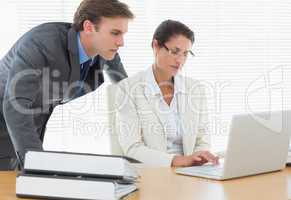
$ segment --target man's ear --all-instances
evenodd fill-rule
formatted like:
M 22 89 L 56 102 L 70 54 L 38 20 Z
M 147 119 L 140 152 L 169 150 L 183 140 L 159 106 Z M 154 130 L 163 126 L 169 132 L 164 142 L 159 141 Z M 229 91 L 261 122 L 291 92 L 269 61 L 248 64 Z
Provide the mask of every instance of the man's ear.
M 95 25 L 89 20 L 85 20 L 83 23 L 83 30 L 85 34 L 89 34 L 93 32 L 95 28 Z

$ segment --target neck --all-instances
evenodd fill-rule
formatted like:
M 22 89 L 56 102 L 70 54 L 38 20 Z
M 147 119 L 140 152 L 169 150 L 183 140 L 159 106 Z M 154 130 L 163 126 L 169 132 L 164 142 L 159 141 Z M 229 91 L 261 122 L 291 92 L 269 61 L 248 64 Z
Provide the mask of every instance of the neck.
M 153 64 L 152 69 L 153 67 L 153 72 L 156 82 L 157 80 L 158 85 L 166 83 L 172 83 L 173 81 L 173 77 L 167 74 L 157 67 L 156 64 Z
M 82 30 L 80 33 L 80 41 L 87 55 L 92 58 L 97 54 L 95 53 L 94 52 L 92 48 L 90 48 L 91 44 L 91 43 Z

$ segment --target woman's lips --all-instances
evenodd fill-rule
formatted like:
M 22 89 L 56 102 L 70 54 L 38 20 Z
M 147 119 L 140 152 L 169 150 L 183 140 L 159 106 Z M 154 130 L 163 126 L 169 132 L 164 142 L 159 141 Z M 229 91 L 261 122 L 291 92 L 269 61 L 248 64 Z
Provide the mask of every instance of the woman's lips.
M 179 68 L 179 66 L 171 65 L 171 67 L 176 69 L 177 71 Z
M 113 52 L 117 52 L 119 50 L 117 49 L 112 49 L 109 51 Z

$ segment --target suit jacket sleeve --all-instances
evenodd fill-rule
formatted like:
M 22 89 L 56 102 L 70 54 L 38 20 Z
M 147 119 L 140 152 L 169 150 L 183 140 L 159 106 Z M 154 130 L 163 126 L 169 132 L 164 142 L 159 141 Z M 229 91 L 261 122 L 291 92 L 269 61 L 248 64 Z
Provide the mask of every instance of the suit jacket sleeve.
M 105 69 L 110 79 L 113 83 L 116 83 L 125 78 L 128 77 L 123 65 L 120 58 L 119 54 L 117 52 L 114 59 L 110 61 L 106 61 L 106 63 L 107 67 Z
M 135 105 L 133 97 L 129 94 L 129 90 L 119 84 L 116 94 L 117 100 L 116 99 L 117 116 L 116 114 L 117 131 L 119 138 L 119 142 L 124 154 L 128 156 L 136 159 L 148 165 L 159 166 L 167 166 L 167 167 L 171 166 L 172 161 L 175 154 L 170 154 L 153 149 L 152 149 L 145 145 L 142 134 L 142 130 L 138 114 Z
M 15 51 L 11 69 L 8 78 L 4 95 L 3 107 L 3 111 L 9 134 L 12 140 L 15 149 L 18 153 L 21 160 L 23 160 L 24 154 L 27 149 L 42 149 L 42 142 L 40 137 L 42 126 L 37 124 L 38 119 L 48 111 L 45 107 L 45 102 L 42 102 L 40 98 L 42 93 L 42 68 L 45 64 L 43 55 L 37 45 L 35 45 L 33 41 L 25 41 L 20 44 L 13 50 Z

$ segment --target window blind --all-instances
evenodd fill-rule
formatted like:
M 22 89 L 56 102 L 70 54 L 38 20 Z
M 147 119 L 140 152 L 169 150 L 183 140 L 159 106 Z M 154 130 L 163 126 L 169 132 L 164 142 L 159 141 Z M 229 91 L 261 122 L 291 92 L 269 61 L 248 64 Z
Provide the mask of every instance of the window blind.
M 123 0 L 130 6 L 136 17 L 129 26 L 129 30 L 125 38 L 125 47 L 119 51 L 124 65 L 130 76 L 141 70 L 148 68 L 153 63 L 153 54 L 151 48 L 151 40 L 154 30 L 161 21 L 168 19 L 180 20 L 195 31 L 195 41 L 193 48 L 196 56 L 188 60 L 181 73 L 196 79 L 201 79 L 207 87 L 207 92 L 209 104 L 209 114 L 211 121 L 211 128 L 213 151 L 225 150 L 229 124 L 232 114 L 265 110 L 291 109 L 291 55 L 291 2 L 287 0 L 272 1 L 268 0 L 247 0 L 243 1 L 233 0 L 200 0 L 194 1 L 190 0 L 172 1 L 161 0 L 157 1 L 151 0 Z M 17 37 L 34 26 L 49 21 L 64 21 L 71 22 L 75 11 L 80 1 L 74 0 L 54 0 L 46 1 L 28 0 L 18 1 L 3 2 L 15 13 L 14 20 L 17 25 Z M 68 142 L 68 136 L 61 145 L 76 150 L 97 153 L 103 152 L 108 147 L 106 137 L 101 140 L 93 131 L 86 135 L 74 135 L 70 136 L 72 142 Z M 105 84 L 97 92 L 93 102 L 86 102 L 95 106 L 93 111 L 86 120 L 104 125 L 107 123 Z M 1 54 L 8 50 L 7 47 L 16 37 L 9 40 L 1 39 L 7 49 L 2 49 Z M 83 143 L 79 142 L 82 138 Z

